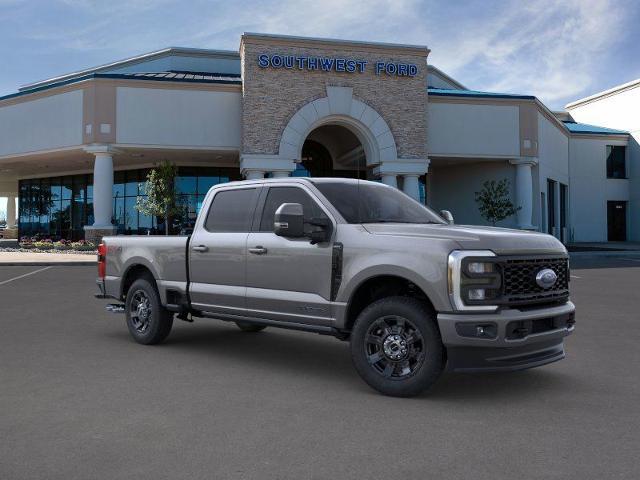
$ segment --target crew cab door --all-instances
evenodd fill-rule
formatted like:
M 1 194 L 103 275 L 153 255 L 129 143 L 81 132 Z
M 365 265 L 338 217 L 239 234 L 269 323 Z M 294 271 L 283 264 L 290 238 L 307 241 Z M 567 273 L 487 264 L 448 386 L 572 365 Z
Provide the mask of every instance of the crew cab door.
M 245 314 L 247 240 L 257 202 L 259 186 L 243 188 L 221 188 L 215 190 L 207 211 L 202 211 L 189 244 L 189 275 L 190 281 L 189 290 L 192 306 L 196 309 L 209 312 L 231 314 Z
M 248 235 L 247 276 L 247 312 L 249 316 L 289 322 L 329 326 L 333 323 L 330 300 L 332 261 L 332 241 L 311 245 L 309 238 L 287 238 L 278 236 L 273 232 L 275 211 L 284 203 L 300 203 L 303 207 L 305 222 L 313 217 L 331 218 L 328 213 L 317 200 L 312 192 L 303 185 L 292 185 L 291 183 L 266 187 L 256 216 L 253 231 Z

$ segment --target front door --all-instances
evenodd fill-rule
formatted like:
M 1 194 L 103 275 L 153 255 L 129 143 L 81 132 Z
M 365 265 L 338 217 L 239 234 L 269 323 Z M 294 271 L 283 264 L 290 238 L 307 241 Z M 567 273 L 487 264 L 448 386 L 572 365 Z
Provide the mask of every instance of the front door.
M 298 203 L 302 205 L 306 222 L 313 217 L 329 217 L 328 213 L 322 208 L 312 192 L 302 185 L 269 186 L 263 205 L 259 223 L 249 235 L 247 243 L 248 250 L 247 263 L 247 303 L 248 315 L 261 318 L 297 323 L 304 323 L 325 326 L 332 324 L 330 300 L 332 253 L 332 243 L 328 242 L 312 245 L 308 238 L 285 238 L 273 234 L 274 213 L 282 203 Z
M 189 291 L 193 307 L 199 310 L 217 313 L 236 314 L 243 315 L 246 311 L 245 294 L 247 241 L 257 201 L 259 187 L 241 189 L 233 188 L 216 190 L 208 211 L 203 219 L 199 219 L 190 241 L 189 262 L 190 286 Z
M 608 238 L 609 241 L 626 241 L 626 232 L 627 202 L 623 201 L 607 201 L 607 208 Z

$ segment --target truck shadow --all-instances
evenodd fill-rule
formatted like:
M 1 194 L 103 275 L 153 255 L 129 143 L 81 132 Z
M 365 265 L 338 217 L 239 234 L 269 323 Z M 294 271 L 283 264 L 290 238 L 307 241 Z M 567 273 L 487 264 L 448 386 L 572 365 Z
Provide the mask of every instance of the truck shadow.
M 192 354 L 198 357 L 197 362 L 209 361 L 218 372 L 225 364 L 250 371 L 258 369 L 268 375 L 269 370 L 277 370 L 279 374 L 288 373 L 296 377 L 314 378 L 328 388 L 338 388 L 379 396 L 360 379 L 351 362 L 348 344 L 329 337 L 276 329 L 272 328 L 258 333 L 245 333 L 238 330 L 233 325 L 221 324 L 201 325 L 175 329 L 167 340 L 164 347 L 181 354 Z M 425 400 L 455 402 L 473 400 L 481 401 L 528 399 L 542 390 L 549 393 L 555 390 L 581 389 L 580 385 L 575 385 L 577 380 L 553 367 L 544 367 L 520 372 L 462 374 L 446 372 L 434 386 L 419 397 Z

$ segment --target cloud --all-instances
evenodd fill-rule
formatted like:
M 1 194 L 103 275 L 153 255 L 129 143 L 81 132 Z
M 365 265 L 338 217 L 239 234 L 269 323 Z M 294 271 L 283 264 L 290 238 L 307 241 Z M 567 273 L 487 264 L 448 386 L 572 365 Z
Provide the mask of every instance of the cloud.
M 473 88 L 506 92 L 533 93 L 543 100 L 557 107 L 569 99 L 576 98 L 593 88 L 598 79 L 596 75 L 599 60 L 605 61 L 608 50 L 613 49 L 623 36 L 628 26 L 628 9 L 616 2 L 604 0 L 566 0 L 562 2 L 542 1 L 526 3 L 513 3 L 502 9 L 497 17 L 465 22 L 460 26 L 464 34 L 446 42 L 439 38 L 435 40 L 433 60 L 442 68 L 460 77 L 462 82 Z
M 636 33 L 638 5 L 632 0 L 499 0 L 495 1 L 449 0 L 259 0 L 244 1 L 204 0 L 54 0 L 40 4 L 36 1 L 0 0 L 0 6 L 13 6 L 0 10 L 0 21 L 4 12 L 11 17 L 3 22 L 10 28 L 0 28 L 0 44 L 4 44 L 7 55 L 15 54 L 15 45 L 32 58 L 50 57 L 48 71 L 36 61 L 33 68 L 43 69 L 34 73 L 23 73 L 25 81 L 54 75 L 173 45 L 236 50 L 240 34 L 245 31 L 428 45 L 433 50 L 428 60 L 472 89 L 534 94 L 556 108 L 565 102 L 593 92 L 606 80 L 611 85 L 629 80 L 630 66 L 615 64 L 611 54 L 620 43 Z

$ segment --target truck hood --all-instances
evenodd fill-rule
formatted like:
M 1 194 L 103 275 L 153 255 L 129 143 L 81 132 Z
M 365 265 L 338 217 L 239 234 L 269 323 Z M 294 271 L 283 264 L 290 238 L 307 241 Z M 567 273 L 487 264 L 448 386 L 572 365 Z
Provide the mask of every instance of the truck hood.
M 376 235 L 382 235 L 423 238 L 446 239 L 456 242 L 461 249 L 478 250 L 491 250 L 498 254 L 504 255 L 525 254 L 566 254 L 566 248 L 554 237 L 543 233 L 502 228 L 460 225 L 434 224 L 409 224 L 377 223 L 375 224 L 365 224 L 364 228 L 370 233 Z

